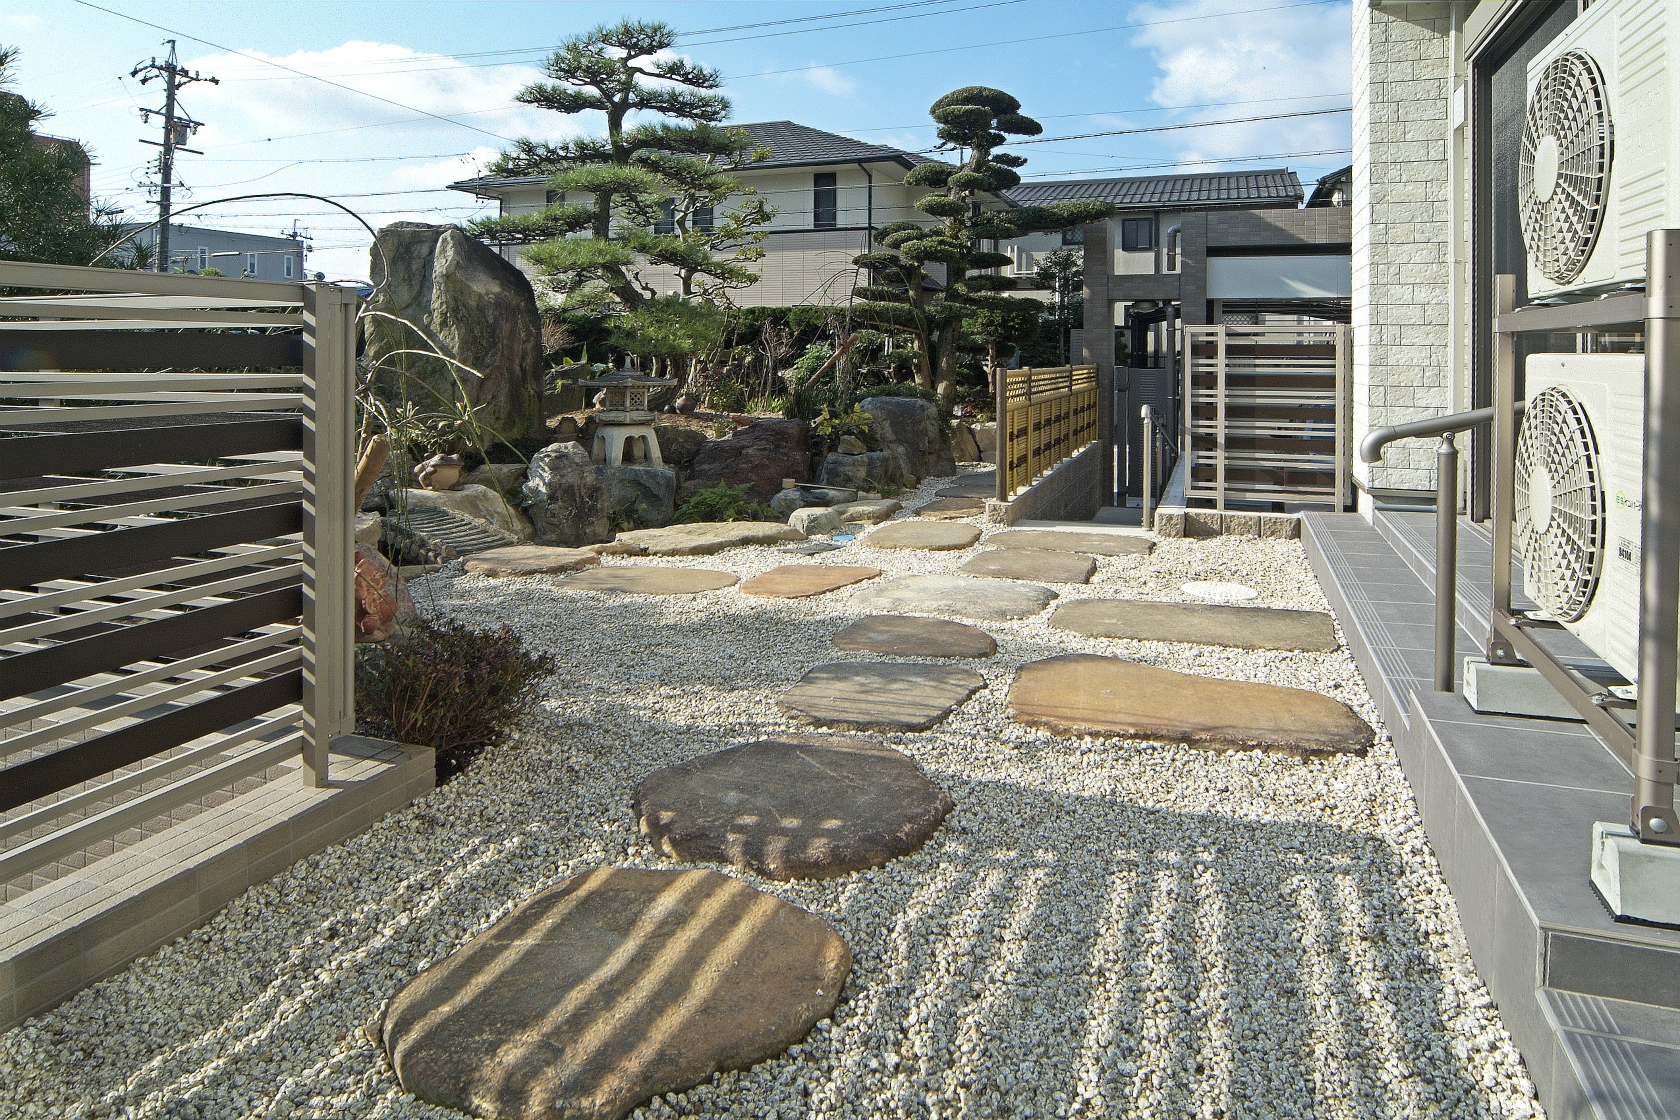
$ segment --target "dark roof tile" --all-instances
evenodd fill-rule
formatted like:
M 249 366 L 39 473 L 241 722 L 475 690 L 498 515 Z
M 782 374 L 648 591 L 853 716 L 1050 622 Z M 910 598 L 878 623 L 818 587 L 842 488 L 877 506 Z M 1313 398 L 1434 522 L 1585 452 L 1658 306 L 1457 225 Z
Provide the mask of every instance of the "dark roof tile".
M 1154 208 L 1172 206 L 1207 206 L 1252 205 L 1299 206 L 1305 194 L 1296 174 L 1284 168 L 1255 171 L 1026 183 L 1005 192 L 1010 200 L 1021 205 L 1093 199 L 1111 202 L 1121 208 Z

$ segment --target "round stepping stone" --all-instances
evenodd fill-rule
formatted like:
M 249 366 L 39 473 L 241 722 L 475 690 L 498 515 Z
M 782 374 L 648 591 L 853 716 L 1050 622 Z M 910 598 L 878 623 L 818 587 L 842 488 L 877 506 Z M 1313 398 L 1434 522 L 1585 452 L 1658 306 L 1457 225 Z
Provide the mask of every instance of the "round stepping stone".
M 955 520 L 984 514 L 985 504 L 980 499 L 967 497 L 950 497 L 937 499 L 918 508 L 916 512 L 919 517 L 932 520 Z
M 596 568 L 565 577 L 561 582 L 566 587 L 591 591 L 665 595 L 692 594 L 729 587 L 739 581 L 734 574 L 714 570 L 623 565 Z
M 954 806 L 947 795 L 925 777 L 913 761 L 898 751 L 863 739 L 813 735 L 792 735 L 731 748 L 658 770 L 640 782 L 634 794 L 634 810 L 642 830 L 662 852 L 674 859 L 734 864 L 776 880 L 830 878 L 880 865 L 921 848 Z
M 1037 549 L 1083 553 L 1101 556 L 1147 555 L 1153 549 L 1153 543 L 1145 537 L 1113 533 L 1054 530 L 1012 530 L 994 534 L 987 541 L 988 546 L 998 548 Z
M 1074 653 L 1029 663 L 1019 669 L 1009 693 L 1010 714 L 1018 722 L 1065 735 L 1128 738 L 1228 749 L 1262 748 L 1298 752 L 1361 753 L 1374 741 L 1374 730 L 1344 704 L 1318 693 L 1260 683 L 1230 681 L 1184 674 L 1111 657 Z
M 972 670 L 956 666 L 928 664 L 843 662 L 818 666 L 810 670 L 777 701 L 791 715 L 822 726 L 863 730 L 923 730 L 936 724 L 987 682 Z
M 1210 600 L 1227 602 L 1252 600 L 1258 597 L 1258 593 L 1255 589 L 1238 583 L 1218 581 L 1190 581 L 1181 585 L 1181 591 L 1188 595 Z
M 739 588 L 743 592 L 754 596 L 796 598 L 814 596 L 882 575 L 881 571 L 872 567 L 810 564 L 780 566 L 743 582 Z
M 983 551 L 957 570 L 970 575 L 1021 580 L 1040 580 L 1053 583 L 1087 583 L 1097 567 L 1095 557 L 1078 553 L 1029 549 L 1004 549 Z
M 865 500 L 843 503 L 830 507 L 843 523 L 877 523 L 887 520 L 903 509 L 902 503 L 889 499 Z
M 1030 617 L 1042 611 L 1058 595 L 1055 591 L 1035 584 L 955 575 L 927 574 L 895 578 L 871 585 L 854 593 L 851 603 L 856 609 L 903 614 L 949 614 L 989 621 L 1000 621 Z
M 1339 648 L 1331 615 L 1320 612 L 1201 604 L 1092 599 L 1063 604 L 1051 615 L 1050 626 L 1091 637 L 1194 643 L 1234 648 L 1328 652 Z
M 470 573 L 492 576 L 522 576 L 536 574 L 556 574 L 576 571 L 600 564 L 600 555 L 589 550 L 533 545 L 517 545 L 487 550 L 467 557 L 464 562 L 464 569 Z
M 647 555 L 658 556 L 687 556 L 710 555 L 732 547 L 806 540 L 806 534 L 780 522 L 717 522 L 709 523 L 681 524 L 619 533 L 615 542 L 634 548 Z
M 994 655 L 997 647 L 994 637 L 975 627 L 944 619 L 897 616 L 872 616 L 858 620 L 835 635 L 833 645 L 839 649 L 890 656 L 919 657 L 982 658 Z
M 918 549 L 936 551 L 960 550 L 972 546 L 981 536 L 980 530 L 972 525 L 910 521 L 901 521 L 885 525 L 871 533 L 861 542 L 871 547 L 886 549 Z
M 494 1120 L 545 1117 L 616 1120 L 657 1095 L 688 1089 L 720 1071 L 742 1069 L 784 1051 L 831 1012 L 853 960 L 841 936 L 823 919 L 717 872 L 600 868 L 569 878 L 531 899 L 449 956 L 413 978 L 394 995 L 382 1020 L 382 1039 L 403 1088 L 425 1101 Z

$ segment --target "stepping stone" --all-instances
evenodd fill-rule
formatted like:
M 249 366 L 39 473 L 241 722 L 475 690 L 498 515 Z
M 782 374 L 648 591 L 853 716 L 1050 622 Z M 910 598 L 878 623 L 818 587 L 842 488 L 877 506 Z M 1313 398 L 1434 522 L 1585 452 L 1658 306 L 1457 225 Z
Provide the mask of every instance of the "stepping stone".
M 875 584 L 854 593 L 851 605 L 860 610 L 907 614 L 941 613 L 992 621 L 1026 618 L 1039 613 L 1058 595 L 1049 588 L 1027 583 L 953 575 L 928 574 L 895 578 Z
M 941 720 L 987 682 L 972 670 L 956 666 L 926 664 L 844 662 L 818 666 L 808 671 L 801 680 L 779 698 L 780 707 L 795 716 L 823 726 L 864 730 L 925 730 Z
M 593 569 L 568 576 L 561 581 L 565 587 L 591 591 L 664 595 L 691 594 L 729 587 L 739 581 L 734 574 L 714 570 L 623 565 Z
M 1040 580 L 1053 583 L 1087 583 L 1098 566 L 1094 557 L 1078 553 L 1031 549 L 1003 549 L 983 551 L 957 570 L 970 575 L 1022 580 Z
M 665 855 L 681 860 L 734 864 L 776 880 L 831 878 L 883 864 L 921 848 L 951 810 L 954 804 L 905 754 L 864 739 L 815 735 L 791 735 L 730 748 L 653 772 L 636 787 L 633 807 L 642 830 Z
M 834 635 L 833 644 L 837 649 L 891 656 L 919 657 L 982 658 L 994 655 L 997 647 L 994 637 L 975 627 L 943 619 L 895 616 L 870 616 L 859 620 Z
M 1185 674 L 1111 657 L 1073 653 L 1029 663 L 1019 669 L 1009 694 L 1011 716 L 1018 722 L 1065 735 L 1138 739 L 1226 749 L 1271 749 L 1297 752 L 1362 753 L 1374 741 L 1374 730 L 1344 704 L 1315 692 L 1258 683 L 1229 681 Z
M 1060 530 L 1013 530 L 995 534 L 986 541 L 989 546 L 999 548 L 1037 549 L 1085 553 L 1100 556 L 1148 555 L 1154 544 L 1145 537 L 1118 534 Z
M 533 898 L 449 956 L 408 981 L 391 1000 L 381 1025 L 382 1041 L 404 1089 L 425 1101 L 486 1118 L 566 1117 L 575 1120 L 617 1120 L 657 1095 L 689 1089 L 719 1071 L 742 1069 L 785 1051 L 832 1011 L 853 959 L 842 937 L 823 919 L 717 872 L 599 868 L 565 880 Z
M 884 526 L 869 534 L 862 543 L 871 547 L 886 549 L 920 549 L 934 551 L 948 551 L 965 549 L 979 540 L 981 533 L 977 527 L 970 525 L 903 521 Z
M 1338 649 L 1333 620 L 1328 613 L 1296 610 L 1225 606 L 1212 604 L 1155 602 L 1093 599 L 1067 603 L 1057 608 L 1050 618 L 1050 626 L 1091 637 L 1193 643 L 1234 648 L 1328 652 Z
M 996 494 L 996 477 L 993 471 L 975 472 L 961 476 L 956 482 L 935 492 L 937 497 L 943 498 L 952 497 L 993 498 Z
M 779 551 L 800 555 L 815 555 L 824 552 L 836 550 L 845 546 L 828 541 L 810 541 L 804 543 L 790 546 Z
M 983 514 L 985 510 L 985 503 L 977 498 L 961 497 L 938 498 L 918 508 L 916 512 L 919 517 L 932 520 L 954 520 Z
M 829 508 L 840 517 L 842 523 L 878 523 L 886 520 L 902 510 L 902 503 L 889 499 L 846 502 Z
M 1191 581 L 1181 585 L 1181 591 L 1186 594 L 1200 598 L 1225 602 L 1246 601 L 1256 599 L 1259 593 L 1254 589 L 1238 583 L 1219 581 Z
M 536 574 L 552 574 L 574 572 L 600 563 L 600 555 L 590 550 L 534 545 L 517 545 L 489 550 L 468 556 L 463 563 L 465 570 L 470 573 L 492 576 L 522 576 Z
M 882 575 L 881 570 L 869 567 L 809 564 L 782 565 L 740 584 L 740 591 L 750 595 L 769 597 L 797 598 L 814 596 Z
M 709 555 L 734 547 L 806 540 L 806 534 L 779 522 L 717 522 L 709 523 L 681 524 L 619 533 L 615 541 L 637 548 L 648 556 L 690 556 Z

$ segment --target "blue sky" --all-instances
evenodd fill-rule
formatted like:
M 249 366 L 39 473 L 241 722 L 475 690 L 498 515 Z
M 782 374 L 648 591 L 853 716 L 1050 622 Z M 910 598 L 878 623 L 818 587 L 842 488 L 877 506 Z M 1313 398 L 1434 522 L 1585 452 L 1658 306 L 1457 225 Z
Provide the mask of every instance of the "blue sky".
M 754 2 L 296 2 L 181 2 L 0 0 L 0 41 L 23 51 L 15 89 L 53 111 L 44 131 L 83 140 L 95 152 L 95 194 L 151 218 L 145 182 L 158 128 L 143 124 L 138 110 L 162 104 L 156 83 L 142 88 L 128 73 L 176 36 L 182 62 L 222 81 L 188 87 L 182 103 L 205 126 L 177 167 L 189 204 L 255 191 L 304 191 L 338 198 L 371 222 L 464 220 L 486 208 L 445 185 L 470 176 L 513 136 L 562 137 L 597 128 L 588 114 L 567 118 L 513 102 L 555 43 L 598 24 L 627 17 L 666 21 L 683 33 L 677 52 L 722 71 L 736 122 L 782 119 L 916 151 L 935 143 L 927 105 L 952 88 L 979 83 L 1007 89 L 1052 137 L 1348 107 L 1350 14 L 1347 0 L 1196 0 L 1138 3 L 1068 0 L 761 0 Z M 1139 134 L 1060 140 L 1023 147 L 1028 178 L 1109 177 L 1197 169 L 1290 166 L 1307 182 L 1348 162 L 1349 114 L 1335 113 Z M 334 279 L 366 276 L 367 236 L 348 217 L 308 200 L 262 200 L 214 207 L 182 220 L 270 234 L 297 225 L 311 234 L 310 269 Z

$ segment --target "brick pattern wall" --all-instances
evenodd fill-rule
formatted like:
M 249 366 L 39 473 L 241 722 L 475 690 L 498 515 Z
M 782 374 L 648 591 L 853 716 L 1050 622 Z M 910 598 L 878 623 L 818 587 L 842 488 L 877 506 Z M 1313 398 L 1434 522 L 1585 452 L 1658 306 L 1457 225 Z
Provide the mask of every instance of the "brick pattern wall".
M 1414 3 L 1397 10 L 1360 3 L 1353 8 L 1353 216 L 1352 220 L 1353 426 L 1356 439 L 1372 428 L 1443 414 L 1451 408 L 1449 341 L 1449 189 L 1450 5 Z M 1374 488 L 1429 490 L 1434 488 L 1433 445 L 1427 441 L 1406 441 L 1389 447 L 1382 466 L 1369 467 L 1355 459 L 1355 476 Z
M 1346 207 L 1316 207 L 1309 209 L 1233 211 L 1209 214 L 1207 220 L 1207 243 L 1210 248 L 1260 248 L 1348 244 L 1351 236 L 1351 209 Z

